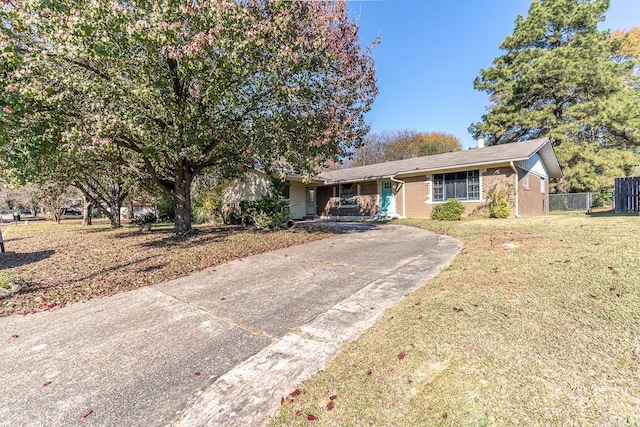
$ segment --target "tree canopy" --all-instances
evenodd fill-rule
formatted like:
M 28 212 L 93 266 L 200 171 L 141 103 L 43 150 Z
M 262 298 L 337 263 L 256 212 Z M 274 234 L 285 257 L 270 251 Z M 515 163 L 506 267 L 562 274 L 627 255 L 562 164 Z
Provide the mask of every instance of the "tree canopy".
M 611 37 L 615 39 L 619 38 L 623 39 L 623 41 L 621 49 L 624 54 L 634 56 L 636 60 L 640 60 L 640 27 L 633 27 L 627 32 L 619 30 L 613 32 Z
M 407 130 L 398 130 L 379 133 L 368 134 L 365 138 L 362 145 L 351 155 L 351 159 L 346 163 L 350 166 L 359 166 L 383 162 L 443 153 L 462 150 L 459 139 L 453 135 L 439 132 L 419 132 Z
M 182 235 L 190 230 L 190 187 L 195 176 L 211 169 L 220 177 L 233 177 L 246 167 L 259 167 L 270 172 L 292 171 L 312 175 L 322 163 L 345 155 L 368 131 L 363 119 L 377 94 L 372 57 L 359 43 L 357 25 L 348 19 L 345 1 L 184 0 L 155 2 L 106 0 L 84 1 L 6 0 L 0 7 L 0 101 L 2 105 L 0 143 L 7 160 L 19 153 L 35 155 L 64 141 L 85 149 L 102 145 L 115 145 L 128 151 L 127 160 L 175 198 L 176 210 L 175 232 Z
M 476 136 L 484 135 L 488 144 L 499 144 L 549 136 L 553 141 L 567 180 L 571 180 L 574 168 L 565 168 L 574 159 L 572 144 L 588 144 L 591 151 L 614 147 L 624 150 L 640 146 L 640 93 L 637 77 L 634 72 L 635 59 L 623 51 L 625 37 L 611 37 L 609 32 L 599 30 L 597 26 L 603 20 L 610 0 L 533 0 L 526 17 L 517 16 L 513 33 L 505 38 L 500 47 L 505 53 L 494 60 L 491 67 L 481 70 L 474 83 L 474 87 L 489 94 L 490 104 L 482 121 L 471 125 L 470 132 Z M 613 184 L 613 170 L 604 169 Z M 569 187 L 560 185 L 561 190 Z

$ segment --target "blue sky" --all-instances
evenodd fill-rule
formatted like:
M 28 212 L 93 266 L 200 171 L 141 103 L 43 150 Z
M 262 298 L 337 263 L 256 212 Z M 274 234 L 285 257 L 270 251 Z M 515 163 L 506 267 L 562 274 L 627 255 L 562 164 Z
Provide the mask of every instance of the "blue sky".
M 527 14 L 531 0 L 366 0 L 349 2 L 351 16 L 359 22 L 361 43 L 367 44 L 380 35 L 381 44 L 373 50 L 380 93 L 367 117 L 373 132 L 401 129 L 429 132 L 436 131 L 452 134 L 458 137 L 465 148 L 476 144 L 467 129 L 471 123 L 480 120 L 488 103 L 486 93 L 473 90 L 473 81 L 481 69 L 489 67 L 495 57 L 502 55 L 499 46 L 506 36 L 512 33 L 516 16 Z M 611 0 L 611 5 L 601 29 L 629 29 L 640 24 L 640 0 Z

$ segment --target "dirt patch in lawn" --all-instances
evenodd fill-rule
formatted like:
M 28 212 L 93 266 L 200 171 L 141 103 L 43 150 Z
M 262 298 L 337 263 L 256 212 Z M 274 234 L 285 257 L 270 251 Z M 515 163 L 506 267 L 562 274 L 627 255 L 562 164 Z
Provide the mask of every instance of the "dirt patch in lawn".
M 549 248 L 561 248 L 566 245 L 562 242 L 553 241 L 541 236 L 519 236 L 509 235 L 499 236 L 489 236 L 477 240 L 475 244 L 477 250 L 487 250 L 492 251 L 498 249 L 507 249 L 528 248 L 532 249 Z

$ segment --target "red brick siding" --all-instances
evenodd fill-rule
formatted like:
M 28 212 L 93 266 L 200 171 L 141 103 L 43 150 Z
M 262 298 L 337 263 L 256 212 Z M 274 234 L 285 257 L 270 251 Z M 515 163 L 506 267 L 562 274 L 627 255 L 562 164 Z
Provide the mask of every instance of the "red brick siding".
M 403 179 L 405 183 L 405 191 L 406 203 L 405 201 L 406 212 L 404 216 L 412 218 L 425 218 L 430 216 L 430 208 L 426 203 L 429 197 L 429 187 L 426 175 L 420 175 L 422 176 L 410 177 Z
M 520 180 L 518 184 L 519 198 L 519 212 L 520 216 L 534 216 L 546 214 L 548 199 L 547 195 L 548 187 L 548 180 L 520 169 L 518 169 Z M 544 191 L 541 192 L 541 181 Z
M 505 188 L 507 188 L 507 183 L 511 183 L 511 188 L 513 188 L 514 178 L 514 174 L 512 170 L 509 166 L 498 168 L 492 168 L 480 173 L 481 177 L 481 192 L 482 190 L 481 200 L 476 202 L 464 202 L 465 210 L 464 216 L 472 215 L 476 209 L 484 205 L 487 196 L 487 192 L 495 185 Z M 414 200 L 411 204 L 407 203 L 407 216 L 415 218 L 429 218 L 433 207 L 440 202 L 433 202 L 430 198 L 430 187 L 432 184 L 432 176 L 429 176 L 426 183 L 423 182 L 423 186 L 418 186 L 416 181 L 413 184 L 411 193 Z M 424 192 L 423 206 L 420 207 L 418 203 L 420 199 L 422 190 Z M 513 205 L 511 211 L 511 215 L 515 217 L 515 209 Z M 409 192 L 407 192 L 407 199 L 410 199 Z M 421 177 L 424 181 L 425 177 Z M 425 199 L 428 203 L 424 203 Z
M 335 216 L 372 216 L 377 214 L 377 185 L 376 181 L 370 181 L 357 184 L 354 184 L 354 194 L 357 194 L 357 186 L 360 185 L 360 194 L 359 205 L 355 207 L 340 207 L 336 205 L 339 195 L 339 185 L 317 187 L 317 214 L 322 217 Z M 335 186 L 335 191 L 336 199 L 333 199 L 334 189 Z
M 482 178 L 482 199 L 486 200 L 489 191 L 495 187 L 505 189 L 509 189 L 511 195 L 510 199 L 511 211 L 510 217 L 515 217 L 515 180 L 513 171 L 509 165 L 505 165 L 504 167 L 498 168 L 490 168 L 481 174 Z M 467 213 L 471 213 L 475 209 L 485 203 L 484 201 L 481 203 L 474 203 L 474 208 L 467 208 Z

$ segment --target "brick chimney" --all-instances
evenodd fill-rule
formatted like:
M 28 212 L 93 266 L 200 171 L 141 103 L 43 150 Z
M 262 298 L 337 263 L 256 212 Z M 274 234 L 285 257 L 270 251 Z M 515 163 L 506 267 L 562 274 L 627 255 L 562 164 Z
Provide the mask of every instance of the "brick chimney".
M 480 135 L 477 139 L 477 148 L 484 148 L 485 146 L 485 140 L 483 135 Z

